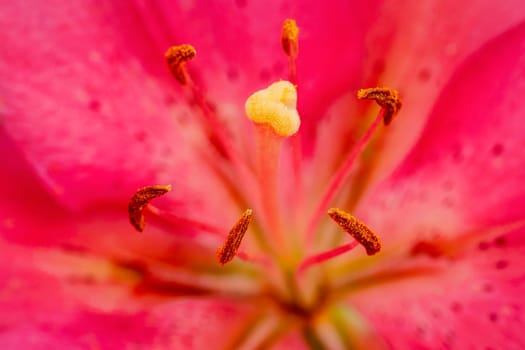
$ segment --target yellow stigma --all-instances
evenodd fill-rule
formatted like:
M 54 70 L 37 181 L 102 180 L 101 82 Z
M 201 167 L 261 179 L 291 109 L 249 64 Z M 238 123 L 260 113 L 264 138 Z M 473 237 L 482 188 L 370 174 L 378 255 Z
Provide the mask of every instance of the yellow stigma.
M 286 54 L 291 57 L 296 57 L 298 53 L 298 41 L 299 29 L 294 19 L 286 19 L 283 23 L 281 34 L 281 44 Z
M 285 136 L 291 136 L 298 131 L 300 124 L 300 118 L 296 108 L 297 100 L 297 94 L 295 86 L 291 83 L 287 81 L 279 81 L 262 90 L 257 91 L 248 98 L 245 105 L 245 110 L 248 118 L 256 123 L 269 125 L 278 135 Z

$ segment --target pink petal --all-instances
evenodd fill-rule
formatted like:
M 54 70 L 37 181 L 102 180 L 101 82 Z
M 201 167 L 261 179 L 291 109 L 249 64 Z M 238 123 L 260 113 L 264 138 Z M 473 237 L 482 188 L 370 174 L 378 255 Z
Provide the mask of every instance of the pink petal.
M 380 4 L 372 26 L 367 29 L 363 39 L 367 48 L 361 69 L 364 76 L 348 85 L 348 94 L 342 95 L 334 106 L 331 100 L 323 101 L 328 109 L 323 117 L 324 123 L 319 123 L 318 138 L 316 143 L 319 177 L 323 180 L 323 168 L 331 174 L 333 165 L 341 161 L 340 152 L 346 153 L 362 132 L 363 123 L 369 123 L 370 114 L 377 114 L 377 105 L 356 100 L 355 94 L 358 87 L 387 86 L 400 90 L 403 101 L 403 108 L 393 123 L 381 133 L 383 137 L 375 144 L 371 161 L 373 168 L 373 181 L 381 179 L 392 171 L 415 143 L 426 122 L 435 100 L 460 62 L 490 39 L 523 20 L 525 11 L 524 3 L 518 0 L 507 2 L 498 6 L 483 0 L 473 0 L 458 2 L 453 0 L 412 2 L 392 0 Z
M 288 63 L 280 44 L 280 33 L 284 18 L 295 18 L 300 29 L 300 45 L 297 63 L 299 91 L 299 108 L 304 121 L 304 133 L 313 136 L 321 111 L 326 108 L 326 102 L 340 95 L 356 82 L 362 74 L 363 53 L 365 49 L 364 34 L 371 25 L 379 9 L 380 1 L 366 2 L 333 0 L 328 2 L 304 1 L 299 4 L 288 1 L 257 2 L 253 1 L 220 1 L 211 3 L 201 0 L 187 4 L 159 1 L 158 6 L 146 5 L 141 8 L 149 28 L 155 27 L 154 21 L 158 21 L 168 29 L 167 33 L 157 28 L 158 37 L 165 45 L 169 44 L 168 40 L 193 43 L 201 54 L 192 66 L 207 88 L 220 111 L 221 103 L 232 104 L 229 118 L 242 118 L 244 101 L 250 93 L 275 80 L 288 78 Z
M 0 175 L 0 192 L 2 196 L 0 200 L 0 235 L 5 239 L 21 243 L 44 245 L 52 245 L 65 239 L 71 231 L 65 228 L 71 223 L 68 217 L 69 213 L 63 209 L 45 189 L 42 183 L 34 173 L 31 167 L 14 144 L 7 136 L 4 130 L 0 128 L 0 156 L 4 161 Z
M 477 50 L 489 40 L 505 32 L 525 19 L 525 3 L 518 0 L 505 2 L 497 6 L 493 3 L 482 0 L 470 0 L 462 3 L 453 0 L 422 2 L 415 3 L 391 0 L 384 5 L 382 13 L 378 20 L 379 25 L 372 30 L 369 40 L 373 42 L 369 60 L 378 66 L 383 66 L 384 72 L 377 72 L 376 84 L 389 86 L 399 90 L 403 98 L 403 107 L 399 117 L 386 132 L 386 139 L 381 152 L 383 162 L 377 170 L 378 174 L 392 171 L 415 143 L 438 97 L 458 65 L 469 55 Z M 389 32 L 395 33 L 394 37 L 388 36 Z
M 57 276 L 46 273 L 59 268 L 50 251 L 39 249 L 23 249 L 0 241 L 0 254 L 2 289 L 0 295 L 0 309 L 3 315 L 0 321 L 0 344 L 1 348 L 31 349 L 82 349 L 87 348 L 120 349 L 133 346 L 155 349 L 173 348 L 182 345 L 188 349 L 202 349 L 204 345 L 212 343 L 222 347 L 242 326 L 242 322 L 249 318 L 254 310 L 248 305 L 222 298 L 174 298 L 160 302 L 137 298 L 117 280 L 111 281 L 98 278 L 94 270 L 94 280 L 79 279 L 81 271 L 73 269 L 70 275 Z
M 23 7 L 15 3 L 4 6 L 0 20 L 3 31 L 3 41 L 10 50 L 3 55 L 0 71 L 9 83 L 0 87 L 6 105 L 3 113 L 6 127 L 55 192 L 62 195 L 65 203 L 78 207 L 96 200 L 118 198 L 144 183 L 169 181 L 176 172 L 180 183 L 192 184 L 193 174 L 204 171 L 187 167 L 197 157 L 184 141 L 176 120 L 191 118 L 190 114 L 195 112 L 186 105 L 179 88 L 173 89 L 162 55 L 166 47 L 175 43 L 192 42 L 200 52 L 198 59 L 189 66 L 197 81 L 202 81 L 223 119 L 235 121 L 229 127 L 236 130 L 250 125 L 243 116 L 242 105 L 247 95 L 269 81 L 286 77 L 287 60 L 280 48 L 279 37 L 281 23 L 285 17 L 296 16 L 304 32 L 303 54 L 298 63 L 304 88 L 304 103 L 319 103 L 327 96 L 340 93 L 359 71 L 359 64 L 346 64 L 334 69 L 331 63 L 335 55 L 348 62 L 361 60 L 362 42 L 356 39 L 361 31 L 341 31 L 340 27 L 353 15 L 363 29 L 371 19 L 372 5 L 366 9 L 361 5 L 337 1 L 328 6 L 315 2 L 296 8 L 288 2 L 267 4 L 226 2 L 210 6 L 208 2 L 198 2 L 189 6 L 179 3 L 168 2 L 137 4 L 138 9 L 129 6 L 129 2 L 101 5 L 90 1 L 73 4 L 47 4 L 43 6 L 38 2 Z M 314 108 L 305 106 L 305 118 L 318 118 Z M 319 95 L 319 88 L 324 95 L 314 99 L 309 94 Z M 319 57 L 320 43 L 323 43 L 323 56 Z M 335 77 L 344 77 L 345 82 L 338 82 Z M 39 58 L 36 65 L 33 57 Z
M 523 185 L 525 157 L 524 147 L 525 131 L 522 124 L 522 117 L 525 111 L 523 78 L 525 74 L 525 21 L 488 43 L 462 64 L 443 91 L 434 108 L 427 125 L 415 147 L 389 181 L 379 187 L 361 207 L 363 213 L 362 218 L 388 240 L 393 240 L 401 235 L 406 237 L 446 235 L 456 236 L 469 230 L 483 230 L 488 225 L 507 224 L 524 219 L 522 205 L 525 201 L 525 189 Z
M 3 51 L 0 67 L 0 72 L 4 78 L 0 88 L 3 104 L 2 112 L 5 128 L 20 147 L 53 192 L 64 203 L 73 208 L 80 208 L 98 201 L 127 200 L 136 188 L 147 184 L 172 183 L 175 190 L 172 197 L 203 209 L 221 197 L 221 203 L 230 203 L 221 183 L 212 181 L 216 178 L 184 134 L 193 131 L 180 128 L 182 121 L 193 113 L 177 90 L 173 89 L 161 52 L 151 49 L 147 33 L 140 30 L 136 16 L 130 9 L 126 11 L 91 1 L 72 4 L 35 2 L 4 4 L 0 16 L 3 43 L 10 49 Z M 202 204 L 202 195 L 195 195 L 203 190 L 212 192 L 217 196 Z
M 450 258 L 445 258 L 438 262 L 442 268 L 439 273 L 418 278 L 380 285 L 376 288 L 367 289 L 350 297 L 350 301 L 372 323 L 393 349 L 484 349 L 522 349 L 525 345 L 523 334 L 523 319 L 525 284 L 523 257 L 525 250 L 525 228 L 520 229 L 471 247 Z M 413 263 L 424 265 L 434 262 L 432 258 L 422 257 Z
M 216 226 L 219 231 L 213 234 L 203 231 L 184 222 L 175 222 L 166 224 L 150 215 L 146 215 L 146 233 L 138 234 L 130 225 L 127 215 L 126 203 L 98 206 L 81 212 L 73 213 L 63 208 L 48 191 L 16 146 L 0 127 L 0 157 L 6 161 L 0 173 L 0 191 L 3 195 L 0 199 L 0 237 L 10 242 L 27 245 L 45 247 L 73 247 L 116 259 L 141 259 L 145 256 L 161 259 L 180 265 L 209 262 L 215 265 L 215 249 L 224 243 L 224 238 L 237 218 L 228 219 L 222 216 L 226 208 L 223 204 L 220 215 L 201 217 L 202 213 L 195 213 L 194 217 L 209 225 Z M 178 214 L 184 213 L 180 209 L 174 212 Z

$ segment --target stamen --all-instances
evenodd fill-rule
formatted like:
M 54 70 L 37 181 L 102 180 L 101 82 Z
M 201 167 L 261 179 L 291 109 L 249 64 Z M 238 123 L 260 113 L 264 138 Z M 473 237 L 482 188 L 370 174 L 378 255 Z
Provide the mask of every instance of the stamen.
M 282 27 L 281 36 L 281 44 L 283 49 L 285 53 L 289 59 L 289 63 L 290 75 L 289 79 L 295 84 L 297 80 L 296 66 L 295 61 L 298 55 L 298 41 L 299 29 L 294 19 L 286 19 L 283 23 Z
M 245 105 L 245 110 L 248 118 L 256 123 L 269 125 L 277 135 L 288 137 L 293 135 L 298 131 L 300 124 L 300 118 L 296 108 L 297 100 L 297 94 L 295 86 L 291 83 L 287 81 L 280 81 L 270 85 L 268 88 L 257 91 L 248 98 Z
M 328 214 L 332 220 L 334 220 L 344 231 L 348 233 L 357 241 L 364 246 L 368 255 L 373 255 L 379 252 L 381 248 L 379 237 L 367 226 L 349 213 L 337 208 L 332 208 L 328 210 Z
M 129 219 L 131 223 L 139 232 L 143 232 L 145 225 L 144 211 L 148 204 L 154 199 L 163 195 L 171 190 L 171 185 L 155 185 L 143 187 L 137 190 L 131 199 L 129 203 L 128 208 Z
M 288 59 L 289 65 L 289 79 L 293 84 L 297 84 L 297 78 L 296 59 L 298 55 L 299 45 L 298 41 L 299 29 L 295 20 L 293 19 L 285 19 L 282 26 L 281 37 L 281 45 Z M 301 211 L 300 208 L 304 202 L 302 196 L 303 190 L 302 159 L 302 144 L 300 134 L 296 133 L 292 139 L 291 142 L 293 161 L 293 167 L 295 179 L 296 194 L 294 197 L 295 200 L 294 207 L 297 210 L 293 213 L 295 218 L 297 213 Z
M 242 240 L 248 228 L 248 226 L 252 218 L 252 209 L 247 209 L 240 218 L 230 231 L 224 244 L 222 247 L 218 248 L 217 252 L 217 256 L 220 264 L 223 265 L 229 262 L 234 258 L 238 251 Z
M 157 222 L 166 226 L 168 230 L 175 230 L 180 229 L 181 226 L 190 226 L 195 229 L 202 233 L 208 233 L 216 237 L 223 237 L 224 232 L 223 228 L 217 226 L 211 225 L 207 222 L 201 221 L 198 219 L 190 218 L 179 216 L 168 211 L 158 208 L 150 203 L 145 209 L 148 213 L 152 215 Z
M 188 76 L 185 67 L 186 62 L 192 59 L 196 56 L 196 51 L 192 45 L 186 44 L 182 44 L 184 45 L 173 46 L 168 49 L 165 54 L 166 59 L 171 72 L 180 84 L 184 85 L 189 81 Z
M 307 228 L 307 242 L 311 242 L 316 228 L 324 214 L 327 207 L 334 198 L 349 176 L 356 160 L 370 140 L 374 132 L 383 120 L 387 125 L 387 115 L 392 112 L 385 107 L 381 109 L 370 127 L 354 147 L 340 167 L 332 178 L 319 203 L 313 215 Z M 396 114 L 401 106 L 401 102 L 396 90 L 388 88 L 374 88 L 372 89 L 360 89 L 358 93 L 358 98 L 376 98 L 372 96 L 382 96 L 383 97 L 380 103 L 378 97 L 376 101 L 381 105 L 389 106 L 391 105 L 396 106 Z M 394 114 L 390 114 L 389 124 Z M 384 90 L 384 94 L 379 92 Z
M 176 80 L 191 91 L 193 99 L 196 104 L 201 110 L 203 115 L 196 113 L 196 118 L 207 135 L 210 143 L 218 152 L 222 156 L 230 160 L 227 164 L 233 166 L 235 173 L 239 175 L 238 179 L 242 184 L 241 188 L 251 188 L 253 183 L 251 172 L 246 163 L 240 156 L 225 128 L 223 121 L 221 121 L 211 107 L 202 89 L 193 80 L 190 74 L 186 68 L 186 62 L 192 59 L 196 56 L 196 51 L 192 45 L 184 44 L 183 45 L 173 46 L 168 49 L 165 55 L 169 67 Z M 249 191 L 242 191 L 245 196 L 249 198 Z
M 298 272 L 301 273 L 305 271 L 309 267 L 322 263 L 349 251 L 359 245 L 359 241 L 354 241 L 352 242 L 333 249 L 317 254 L 311 256 L 307 258 L 299 265 Z
M 298 41 L 299 29 L 294 19 L 285 19 L 283 23 L 281 35 L 281 42 L 283 49 L 287 55 L 293 57 L 297 57 L 298 51 Z
M 393 117 L 397 114 L 400 109 L 402 105 L 399 95 L 398 91 L 390 88 L 384 87 L 378 87 L 372 88 L 358 90 L 357 95 L 358 99 L 368 99 L 375 100 L 381 107 L 385 109 L 384 122 L 385 125 L 389 125 Z

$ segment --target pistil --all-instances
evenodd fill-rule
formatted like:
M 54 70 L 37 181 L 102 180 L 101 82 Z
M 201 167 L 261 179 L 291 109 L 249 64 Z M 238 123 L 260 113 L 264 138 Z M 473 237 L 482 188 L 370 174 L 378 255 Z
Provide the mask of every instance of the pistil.
M 300 119 L 296 109 L 297 96 L 295 86 L 286 81 L 279 81 L 262 90 L 256 92 L 247 99 L 245 107 L 247 117 L 254 122 L 256 134 L 256 156 L 260 193 L 268 231 L 273 238 L 276 246 L 280 246 L 285 243 L 283 235 L 280 214 L 279 188 L 278 184 L 279 172 L 279 161 L 282 144 L 285 138 L 294 134 L 298 131 L 300 124 Z

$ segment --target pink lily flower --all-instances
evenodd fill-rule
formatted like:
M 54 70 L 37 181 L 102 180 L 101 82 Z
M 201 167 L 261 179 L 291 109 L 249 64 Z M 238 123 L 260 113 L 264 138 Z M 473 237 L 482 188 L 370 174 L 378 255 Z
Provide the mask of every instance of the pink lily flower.
M 0 175 L 0 346 L 4 349 L 305 349 L 309 348 L 416 349 L 523 349 L 525 225 L 525 131 L 521 119 L 525 110 L 525 4 L 515 0 L 495 5 L 482 0 L 456 1 L 308 1 L 300 2 L 203 1 L 29 1 L 0 4 L 0 76 L 0 150 L 4 161 Z M 286 115 L 294 112 L 296 90 L 300 131 L 278 135 L 264 123 L 245 118 L 245 99 L 280 79 L 293 81 L 287 88 Z M 360 88 L 388 86 L 400 91 L 403 106 L 388 126 L 381 124 L 387 108 L 354 97 Z M 145 209 L 146 231 L 138 235 L 130 225 L 127 215 L 129 200 L 139 187 L 161 184 L 154 189 L 166 193 L 138 209 Z M 188 42 L 199 52 L 193 61 L 176 64 L 184 84 L 175 81 L 164 61 L 167 47 Z M 284 18 L 296 19 L 300 36 L 279 39 Z

